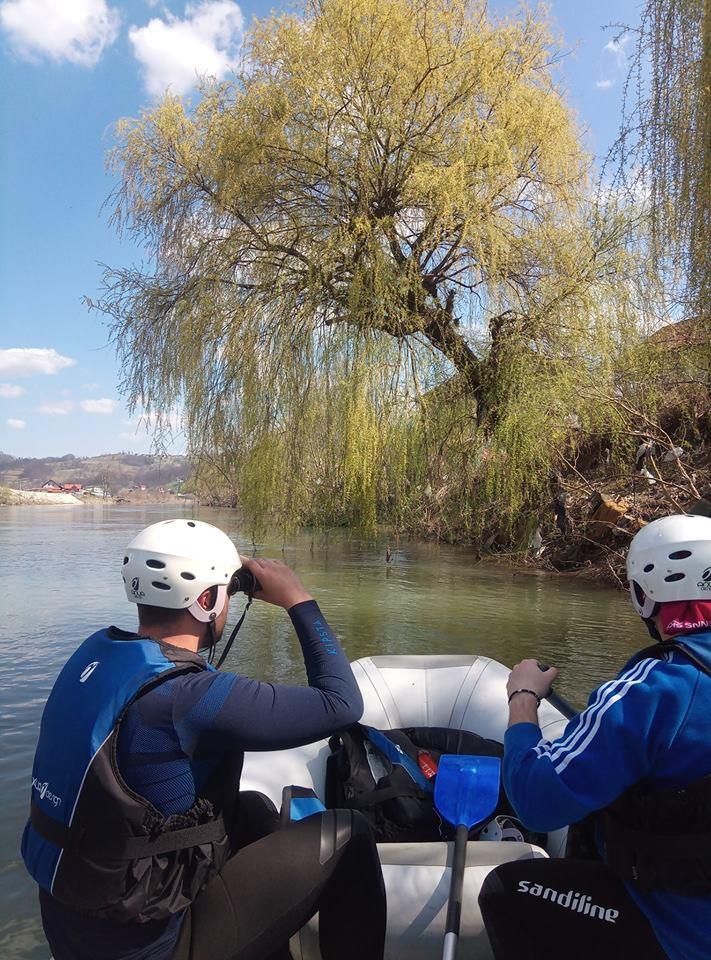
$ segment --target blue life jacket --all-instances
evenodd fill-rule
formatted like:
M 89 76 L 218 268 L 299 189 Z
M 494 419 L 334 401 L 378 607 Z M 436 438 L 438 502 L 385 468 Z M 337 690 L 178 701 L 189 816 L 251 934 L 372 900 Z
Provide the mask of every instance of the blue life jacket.
M 231 853 L 227 827 L 232 822 L 243 756 L 230 756 L 220 765 L 188 813 L 165 818 L 152 804 L 129 789 L 119 773 L 116 750 L 119 727 L 129 705 L 150 689 L 177 674 L 208 669 L 203 659 L 194 653 L 110 627 L 91 635 L 68 660 L 56 681 L 44 710 L 32 774 L 30 818 L 22 838 L 22 855 L 28 870 L 40 886 L 66 906 L 100 917 L 127 922 L 162 919 L 185 908 L 224 863 Z

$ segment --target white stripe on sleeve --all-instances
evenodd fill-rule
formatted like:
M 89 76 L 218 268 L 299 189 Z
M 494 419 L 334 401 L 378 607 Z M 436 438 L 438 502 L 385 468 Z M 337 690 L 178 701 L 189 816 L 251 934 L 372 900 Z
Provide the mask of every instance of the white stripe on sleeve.
M 616 703 L 622 699 L 632 686 L 644 682 L 651 671 L 660 661 L 656 659 L 650 659 L 641 661 L 644 666 L 642 673 L 634 678 L 628 677 L 626 682 L 614 695 L 607 699 L 601 709 L 596 713 L 595 720 L 587 735 L 572 752 L 568 752 L 554 767 L 556 773 L 561 774 L 573 760 L 585 751 L 594 738 L 600 726 L 604 714 Z
M 583 711 L 579 716 L 581 722 L 562 740 L 557 740 L 552 743 L 548 740 L 546 748 L 542 743 L 542 755 L 547 755 L 552 762 L 557 760 L 564 754 L 575 748 L 579 742 L 583 739 L 594 724 L 598 713 L 603 709 L 610 698 L 631 680 L 635 680 L 644 673 L 645 665 L 658 661 L 645 659 L 620 676 L 602 685 L 598 690 L 592 704 Z

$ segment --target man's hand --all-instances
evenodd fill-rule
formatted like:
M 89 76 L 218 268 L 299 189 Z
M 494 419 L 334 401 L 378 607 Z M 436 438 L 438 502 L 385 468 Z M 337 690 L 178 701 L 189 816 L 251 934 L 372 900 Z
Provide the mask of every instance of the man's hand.
M 547 695 L 558 672 L 556 668 L 549 668 L 544 671 L 540 669 L 537 660 L 529 659 L 516 664 L 510 674 L 507 684 L 507 697 L 517 690 L 526 690 L 531 691 L 542 698 Z M 509 726 L 523 722 L 538 724 L 538 704 L 534 696 L 529 693 L 518 693 L 509 703 Z
M 556 668 L 550 667 L 542 672 L 536 659 L 527 659 L 515 665 L 510 674 L 507 684 L 507 696 L 511 695 L 516 689 L 524 689 L 531 690 L 543 699 L 547 695 L 558 673 Z M 526 696 L 521 693 L 521 697 Z
M 301 602 L 313 599 L 303 586 L 294 572 L 283 562 L 275 559 L 247 558 L 241 557 L 244 567 L 252 572 L 259 582 L 261 589 L 254 593 L 255 598 L 282 607 L 286 610 Z

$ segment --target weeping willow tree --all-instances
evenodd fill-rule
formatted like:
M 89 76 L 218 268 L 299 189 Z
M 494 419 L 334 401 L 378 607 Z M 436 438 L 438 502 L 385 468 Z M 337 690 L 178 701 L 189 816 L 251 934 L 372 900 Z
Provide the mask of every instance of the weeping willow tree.
M 671 275 L 683 294 L 686 307 L 708 317 L 711 300 L 711 86 L 711 0 L 647 0 L 642 6 L 636 46 L 626 87 L 621 134 L 612 154 L 619 163 L 619 180 L 634 193 L 650 195 L 651 252 L 658 266 Z
M 131 402 L 159 413 L 182 402 L 190 445 L 206 476 L 230 475 L 236 498 L 252 516 L 287 523 L 357 523 L 372 527 L 383 518 L 439 535 L 480 531 L 493 508 L 499 525 L 515 529 L 518 515 L 541 495 L 555 451 L 568 442 L 567 418 L 574 408 L 583 417 L 580 382 L 605 375 L 603 357 L 625 337 L 625 261 L 620 252 L 624 229 L 618 216 L 596 216 L 589 201 L 588 165 L 571 115 L 549 72 L 555 49 L 544 23 L 533 16 L 494 22 L 478 0 L 316 0 L 297 12 L 257 22 L 246 39 L 244 68 L 230 84 L 206 84 L 194 108 L 173 97 L 118 127 L 116 221 L 145 244 L 151 266 L 107 272 L 101 308 L 109 315 Z

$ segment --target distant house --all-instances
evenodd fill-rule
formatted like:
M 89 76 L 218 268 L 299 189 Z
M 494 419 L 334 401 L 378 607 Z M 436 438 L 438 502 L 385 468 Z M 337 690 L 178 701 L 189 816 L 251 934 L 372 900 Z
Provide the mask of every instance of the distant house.
M 33 492 L 64 493 L 81 494 L 85 492 L 81 483 L 67 483 L 63 484 L 51 479 L 41 485 L 30 488 Z
M 56 493 L 64 492 L 64 487 L 55 481 L 50 479 L 40 486 L 32 488 L 35 491 L 41 492 Z
M 86 488 L 84 492 L 94 496 L 104 498 L 106 494 L 103 488 L 98 486 L 91 486 Z

